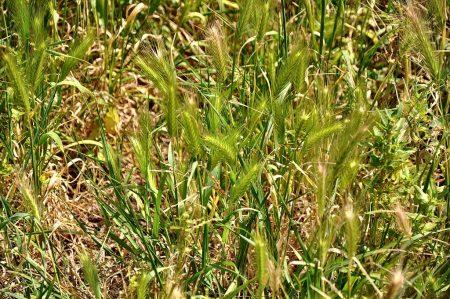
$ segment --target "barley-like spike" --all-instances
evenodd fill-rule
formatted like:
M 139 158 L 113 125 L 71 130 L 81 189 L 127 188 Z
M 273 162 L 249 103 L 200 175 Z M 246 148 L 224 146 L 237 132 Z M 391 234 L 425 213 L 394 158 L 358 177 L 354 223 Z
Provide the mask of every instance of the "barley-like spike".
M 23 178 L 19 179 L 19 189 L 23 197 L 24 203 L 24 204 L 28 210 L 29 210 L 31 215 L 40 223 L 41 219 L 41 210 L 39 205 L 35 196 L 30 189 L 29 185 L 28 184 Z
M 293 48 L 285 62 L 277 74 L 276 81 L 273 85 L 274 85 L 273 93 L 277 100 L 283 101 L 289 93 L 292 86 L 294 84 L 296 89 L 299 90 L 303 87 L 305 80 L 305 73 L 308 62 L 309 61 L 308 54 L 306 47 L 303 43 L 300 43 Z
M 84 276 L 85 280 L 89 286 L 94 295 L 96 299 L 101 299 L 102 295 L 100 281 L 97 269 L 88 254 L 84 252 L 84 253 L 81 254 L 80 258 L 83 268 Z
M 198 156 L 196 155 L 200 154 L 201 148 L 201 142 L 199 129 L 198 124 L 196 120 L 189 112 L 185 111 L 182 115 L 183 123 L 185 131 L 186 137 L 185 139 L 188 146 L 193 156 Z
M 32 56 L 28 64 L 27 69 L 27 77 L 28 81 L 32 86 L 32 91 L 37 93 L 37 89 L 41 84 L 44 79 L 43 73 L 45 69 L 47 54 L 46 48 L 47 46 L 46 42 L 47 34 L 46 29 L 44 23 L 44 17 L 47 10 L 47 5 L 43 3 L 39 3 L 43 6 L 36 7 L 36 11 L 33 15 L 33 24 L 31 29 L 32 31 L 32 39 L 35 46 Z
M 254 180 L 259 176 L 261 169 L 261 165 L 257 163 L 256 163 L 249 167 L 247 171 L 240 175 L 236 183 L 233 187 L 231 191 L 230 197 L 232 202 L 233 202 L 242 196 L 248 189 Z
M 204 142 L 214 151 L 218 154 L 220 155 L 220 160 L 224 160 L 228 162 L 229 164 L 234 165 L 234 164 L 236 160 L 236 152 L 233 145 L 227 142 L 222 138 L 209 135 L 209 136 L 204 137 Z
M 138 283 L 137 290 L 137 299 L 143 299 L 148 298 L 147 295 L 147 288 L 149 283 L 151 279 L 151 275 L 148 273 L 143 273 L 140 278 Z
M 303 149 L 305 151 L 309 150 L 313 145 L 322 140 L 341 130 L 343 127 L 341 123 L 335 123 L 328 126 L 327 126 L 320 130 L 316 131 L 313 133 L 309 134 L 304 142 Z
M 255 247 L 255 251 L 257 271 L 257 277 L 259 285 L 258 288 L 258 295 L 261 299 L 265 287 L 268 281 L 268 275 L 267 271 L 268 257 L 267 248 L 265 242 L 263 238 L 258 231 L 257 231 L 254 237 Z
M 164 51 L 162 44 L 153 45 L 153 47 L 143 46 L 134 60 L 136 64 L 140 67 L 144 74 L 152 81 L 162 94 L 165 100 L 165 111 L 168 131 L 170 136 L 175 137 L 177 134 L 177 111 L 178 107 L 177 88 L 177 79 L 174 65 L 170 59 L 168 54 Z
M 177 106 L 176 91 L 174 86 L 170 87 L 169 86 L 170 90 L 167 100 L 166 110 L 167 118 L 167 124 L 169 135 L 174 138 L 177 134 Z
M 257 31 L 257 40 L 261 40 L 264 36 L 265 32 L 266 33 L 269 22 L 272 17 L 273 11 L 273 1 L 258 0 L 257 6 L 263 8 L 260 10 L 260 14 L 258 17 L 257 24 L 258 22 Z
M 405 16 L 406 20 L 404 41 L 403 42 L 406 47 L 418 53 L 423 59 L 426 68 L 435 79 L 438 79 L 441 72 L 441 67 L 436 50 L 431 41 L 431 37 L 429 28 L 422 18 L 417 8 L 411 4 L 405 7 Z
M 348 254 L 348 258 L 351 259 L 356 255 L 358 240 L 359 242 L 359 229 L 358 218 L 354 211 L 352 206 L 348 206 L 345 210 L 344 213 L 346 224 L 346 245 Z
M 398 298 L 398 294 L 400 291 L 404 283 L 405 279 L 401 269 L 396 269 L 392 275 L 389 286 L 388 290 L 385 297 L 383 298 L 389 299 Z
M 226 42 L 225 35 L 223 31 L 221 23 L 215 22 L 207 31 L 207 39 L 209 46 L 207 49 L 208 54 L 211 56 L 213 64 L 215 68 L 217 73 L 218 81 L 222 83 L 224 82 L 227 76 L 227 70 L 229 63 L 230 57 L 229 59 L 228 48 Z
M 5 61 L 8 73 L 8 76 L 14 87 L 17 93 L 20 98 L 20 102 L 23 106 L 25 110 L 26 115 L 24 116 L 28 119 L 30 115 L 30 107 L 29 94 L 26 81 L 23 72 L 17 62 L 14 56 L 9 53 L 3 53 L 3 60 Z
M 273 117 L 275 124 L 275 128 L 278 135 L 281 139 L 285 135 L 286 127 L 286 119 L 288 106 L 286 105 L 284 101 L 278 100 L 277 100 L 273 102 L 272 107 L 273 112 L 272 110 Z
M 136 133 L 134 137 L 131 138 L 132 145 L 139 165 L 140 170 L 145 176 L 149 175 L 151 150 L 152 143 L 151 140 L 151 135 L 150 118 L 149 113 L 142 113 L 139 117 L 139 126 Z
M 28 7 L 27 1 L 23 0 L 16 0 L 12 1 L 7 1 L 7 5 L 11 4 L 11 10 L 13 13 L 13 17 L 17 31 L 19 32 L 21 43 L 22 41 L 22 46 L 26 44 L 30 37 L 30 23 L 31 19 L 30 14 Z
M 239 1 L 239 10 L 240 8 L 239 19 L 236 28 L 236 38 L 240 38 L 252 28 L 252 14 L 254 14 L 255 10 L 253 10 L 254 6 L 254 1 L 252 0 L 243 0 Z
M 63 66 L 62 65 L 59 81 L 63 81 L 74 67 L 80 62 L 80 60 L 90 48 L 94 41 L 94 32 L 89 32 L 83 41 L 76 46 L 69 52 L 68 56 L 65 60 Z
M 32 66 L 29 71 L 28 74 L 29 81 L 33 86 L 32 85 L 32 90 L 35 94 L 37 92 L 37 88 L 40 86 L 44 79 L 44 71 L 46 62 L 47 54 L 45 47 L 45 44 L 42 44 L 39 49 L 37 49 L 34 55 L 32 62 Z
M 398 201 L 394 209 L 397 223 L 400 230 L 407 237 L 411 237 L 411 226 L 410 221 L 402 206 Z

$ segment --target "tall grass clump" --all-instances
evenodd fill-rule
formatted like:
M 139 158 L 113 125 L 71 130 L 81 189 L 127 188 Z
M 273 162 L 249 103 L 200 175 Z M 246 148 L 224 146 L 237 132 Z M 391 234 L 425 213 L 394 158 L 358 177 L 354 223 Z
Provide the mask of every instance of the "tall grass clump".
M 70 1 L 0 1 L 1 102 L 0 113 L 0 298 L 329 298 L 445 298 L 450 290 L 449 234 L 449 115 L 448 2 L 440 0 L 424 1 L 280 1 L 245 0 L 231 1 L 82 1 L 76 5 Z
M 0 156 L 2 161 L 1 194 L 2 201 L 0 218 L 2 235 L 1 242 L 2 259 L 6 276 L 0 296 L 16 297 L 20 294 L 30 297 L 68 297 L 68 292 L 63 286 L 68 277 L 62 277 L 56 252 L 55 241 L 48 234 L 52 229 L 48 215 L 49 208 L 47 205 L 57 181 L 56 174 L 52 179 L 49 175 L 51 169 L 56 171 L 55 161 L 64 161 L 64 145 L 60 131 L 62 111 L 55 108 L 61 99 L 65 77 L 78 65 L 82 56 L 86 54 L 93 41 L 93 37 L 88 37 L 78 46 L 74 46 L 68 55 L 52 50 L 55 46 L 50 26 L 51 1 L 33 1 L 20 0 L 1 2 L 3 17 L 1 50 L 1 89 L 8 91 L 2 94 L 1 115 L 6 117 L 6 125 L 0 129 Z M 6 288 L 13 281 L 19 288 Z M 55 73 L 57 68 L 61 70 L 61 76 Z

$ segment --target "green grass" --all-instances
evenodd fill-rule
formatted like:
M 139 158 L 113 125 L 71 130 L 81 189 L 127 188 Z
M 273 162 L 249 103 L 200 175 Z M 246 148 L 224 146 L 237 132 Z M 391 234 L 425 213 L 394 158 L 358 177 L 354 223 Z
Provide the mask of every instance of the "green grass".
M 100 1 L 0 0 L 2 15 L 0 30 L 0 274 L 0 298 L 445 298 L 450 291 L 450 214 L 449 113 L 448 5 L 445 0 L 433 0 L 429 6 L 392 1 L 162 1 L 105 0 Z

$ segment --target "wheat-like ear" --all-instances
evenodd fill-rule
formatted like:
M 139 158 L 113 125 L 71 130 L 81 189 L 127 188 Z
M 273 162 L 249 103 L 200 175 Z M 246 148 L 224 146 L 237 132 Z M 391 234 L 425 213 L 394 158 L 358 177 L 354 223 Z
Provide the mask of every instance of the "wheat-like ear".
M 272 116 L 274 120 L 276 133 L 277 133 L 278 138 L 283 139 L 285 135 L 286 129 L 286 118 L 288 111 L 289 107 L 285 103 L 284 101 L 278 99 L 273 102 L 271 106 L 272 110 Z
M 32 192 L 28 182 L 24 178 L 20 178 L 19 180 L 19 184 L 18 188 L 23 197 L 25 207 L 29 210 L 30 214 L 36 219 L 39 224 L 41 220 L 41 209 L 36 197 Z
M 269 277 L 269 273 L 267 273 L 269 257 L 267 250 L 267 246 L 265 241 L 263 237 L 259 232 L 258 227 L 253 238 L 255 243 L 255 252 L 257 271 L 257 277 L 259 285 L 258 286 L 258 297 L 262 298 L 263 293 L 268 281 Z
M 355 213 L 351 204 L 348 204 L 344 211 L 344 215 L 346 228 L 346 241 L 345 239 L 348 254 L 348 258 L 351 259 L 356 255 L 357 250 L 357 246 L 359 239 L 359 220 L 357 214 Z
M 251 141 L 253 136 L 255 135 L 255 131 L 260 123 L 261 123 L 261 119 L 263 118 L 267 111 L 267 98 L 264 94 L 258 104 L 257 102 L 256 104 L 256 108 L 251 108 L 249 111 L 249 119 L 245 128 L 247 133 L 246 134 L 242 142 L 241 146 L 245 147 L 244 146 L 248 144 L 246 143 Z
M 141 69 L 146 76 L 152 81 L 162 94 L 165 100 L 165 111 L 167 124 L 169 135 L 173 137 L 176 136 L 177 130 L 177 120 L 176 118 L 178 105 L 177 96 L 177 80 L 175 67 L 168 54 L 160 42 L 153 47 L 143 46 L 140 50 L 134 61 Z
M 432 13 L 434 13 L 437 18 L 437 20 L 441 26 L 445 26 L 446 20 L 447 22 L 447 13 L 448 11 L 446 6 L 446 0 L 430 0 L 430 5 Z
M 167 96 L 166 113 L 168 131 L 170 136 L 175 137 L 177 133 L 177 107 L 176 90 L 172 89 L 168 97 Z
M 73 47 L 71 51 L 68 54 L 62 66 L 59 81 L 63 81 L 74 67 L 79 63 L 81 59 L 86 53 L 94 42 L 94 32 L 89 32 L 85 38 L 78 45 Z
M 146 44 L 141 46 L 137 55 L 134 60 L 144 73 L 155 85 L 166 98 L 176 85 L 177 82 L 176 77 L 176 71 L 172 61 L 162 42 L 155 41 L 150 45 Z
M 220 89 L 218 88 L 214 88 L 210 91 L 212 91 L 211 97 L 209 102 L 207 114 L 207 118 L 209 122 L 209 130 L 211 133 L 215 133 L 220 132 L 221 124 L 221 114 L 223 106 L 224 100 L 224 96 Z
M 113 175 L 113 179 L 116 180 L 121 177 L 120 168 L 119 158 L 117 154 L 108 142 L 107 144 L 105 139 L 105 145 L 103 149 L 105 159 L 110 169 L 110 173 Z
M 258 41 L 262 39 L 267 30 L 268 25 L 272 17 L 274 11 L 273 9 L 273 5 L 274 1 L 272 1 L 258 0 L 256 5 L 261 9 L 256 10 L 259 13 L 255 14 L 256 20 L 255 19 L 257 26 L 256 25 L 257 32 L 257 39 Z
M 80 255 L 80 259 L 83 267 L 84 277 L 85 280 L 89 286 L 94 295 L 96 299 L 101 299 L 102 297 L 100 281 L 97 269 L 95 265 L 89 256 L 86 252 L 84 252 Z
M 46 64 L 47 53 L 45 44 L 41 44 L 35 51 L 32 58 L 31 62 L 31 66 L 28 71 L 28 80 L 32 85 L 32 93 L 37 94 L 37 90 L 43 81 L 44 79 L 44 72 Z
M 240 38 L 252 28 L 252 14 L 254 14 L 255 10 L 254 0 L 243 0 L 239 1 L 239 19 L 237 23 L 235 34 L 238 39 Z
M 290 55 L 289 55 L 287 64 L 291 65 L 292 71 L 292 81 L 297 92 L 301 92 L 304 88 L 306 81 L 307 72 L 306 71 L 309 63 L 310 55 L 309 50 L 306 44 L 302 39 L 294 45 Z
M 143 299 L 147 298 L 147 288 L 150 281 L 152 277 L 151 276 L 149 273 L 145 272 L 146 273 L 142 273 L 139 279 L 137 289 L 137 299 Z
M 6 66 L 8 76 L 15 90 L 15 94 L 17 94 L 22 105 L 25 111 L 25 116 L 28 121 L 30 115 L 30 111 L 31 107 L 30 106 L 28 85 L 25 79 L 24 72 L 18 64 L 15 57 L 11 54 L 5 51 L 2 56 Z
M 359 166 L 357 157 L 361 154 L 358 151 L 358 146 L 367 136 L 368 129 L 372 126 L 373 120 L 369 113 L 364 108 L 364 100 L 361 99 L 355 103 L 360 109 L 354 109 L 348 117 L 344 121 L 345 126 L 333 141 L 332 148 L 330 152 L 330 158 L 334 162 L 330 176 L 331 181 L 334 182 L 339 178 L 341 187 L 343 187 L 349 183 L 347 180 L 355 174 Z
M 27 77 L 28 81 L 32 86 L 32 92 L 37 93 L 37 89 L 41 84 L 44 79 L 44 72 L 46 64 L 47 53 L 46 44 L 47 33 L 45 29 L 44 21 L 44 17 L 47 10 L 46 4 L 42 4 L 42 6 L 37 7 L 32 17 L 32 40 L 34 44 L 35 49 L 32 53 L 31 59 L 29 59 L 27 69 Z
M 236 154 L 235 144 L 233 140 L 235 138 L 230 138 L 219 136 L 208 135 L 204 137 L 203 141 L 214 153 L 213 157 L 217 157 L 217 160 L 222 161 L 227 161 L 230 165 L 234 165 L 236 161 Z M 212 159 L 214 164 L 216 159 Z
M 30 12 L 29 7 L 26 0 L 13 0 L 11 1 L 7 1 L 7 3 L 10 7 L 12 12 L 13 19 L 18 33 L 19 33 L 20 39 L 22 46 L 26 44 L 30 37 Z
M 222 27 L 222 23 L 216 20 L 213 25 L 209 27 L 206 33 L 207 40 L 208 44 L 207 53 L 211 56 L 213 64 L 216 70 L 218 82 L 222 83 L 226 80 L 230 58 L 229 56 L 226 38 L 225 34 Z
M 139 117 L 139 126 L 135 134 L 131 139 L 133 150 L 135 154 L 139 169 L 152 188 L 156 191 L 156 183 L 153 175 L 151 171 L 152 166 L 151 163 L 152 134 L 151 129 L 151 115 L 147 112 L 142 112 Z
M 248 169 L 241 174 L 237 180 L 236 184 L 232 187 L 230 196 L 231 202 L 233 202 L 240 198 L 249 188 L 252 183 L 260 174 L 262 168 L 260 163 L 253 163 Z
M 330 136 L 341 130 L 343 127 L 341 123 L 332 123 L 328 125 L 321 128 L 322 129 L 316 128 L 317 129 L 309 134 L 308 134 L 304 142 L 302 149 L 303 151 L 307 151 L 312 148 L 312 146 Z
M 185 133 L 185 140 L 188 147 L 190 151 L 192 156 L 196 156 L 200 154 L 201 150 L 201 143 L 200 132 L 198 123 L 196 119 L 189 111 L 185 111 L 182 115 L 182 119 Z
M 260 41 L 264 35 L 267 29 L 267 25 L 268 25 L 273 13 L 273 1 L 259 0 L 242 0 L 237 3 L 239 3 L 240 13 L 239 18 L 236 29 L 236 37 L 240 38 L 247 33 L 255 36 L 258 41 Z
M 389 286 L 385 297 L 383 298 L 389 299 L 398 298 L 398 294 L 401 290 L 402 287 L 405 282 L 405 278 L 403 273 L 401 269 L 397 269 L 392 273 L 392 277 L 391 277 Z
M 274 99 L 272 103 L 272 115 L 274 118 L 276 131 L 279 137 L 283 140 L 286 130 L 286 121 L 289 111 L 290 105 L 286 105 L 286 100 L 290 94 L 292 95 L 292 86 L 297 83 L 299 75 L 306 67 L 301 67 L 303 57 L 296 51 L 291 52 L 288 58 L 277 73 L 276 77 L 274 78 L 275 82 L 272 82 L 273 89 L 272 94 Z M 306 61 L 302 64 L 306 65 Z
M 408 52 L 412 52 L 418 54 L 423 61 L 427 70 L 433 78 L 438 79 L 441 72 L 441 67 L 436 50 L 431 41 L 431 36 L 430 31 L 417 8 L 410 4 L 404 7 L 405 26 L 404 30 L 403 47 Z
M 286 105 L 286 99 L 293 94 L 293 87 L 294 85 L 298 91 L 303 87 L 305 80 L 305 72 L 308 61 L 306 49 L 305 45 L 300 45 L 293 48 L 284 64 L 277 73 L 276 78 L 272 78 L 276 81 L 272 83 L 273 89 L 272 95 L 274 99 L 272 103 L 272 115 L 274 119 L 276 132 L 280 139 L 283 139 L 286 131 L 286 120 L 291 111 L 290 109 L 291 105 Z
M 49 7 L 49 1 L 39 1 L 38 3 L 34 3 L 32 7 L 31 21 L 31 39 L 35 46 L 35 47 L 39 47 L 39 45 L 45 42 L 48 36 L 48 33 L 45 26 L 46 22 L 45 21 L 45 15 L 47 14 Z
M 275 83 L 273 81 L 273 93 L 275 97 L 279 100 L 284 100 L 288 94 L 292 85 L 294 85 L 298 91 L 304 86 L 306 69 L 309 61 L 309 55 L 308 50 L 306 46 L 303 42 L 297 42 L 290 52 L 284 64 L 281 68 L 277 74 Z
M 397 202 L 394 208 L 397 224 L 400 231 L 407 237 L 411 237 L 412 232 L 411 231 L 411 226 L 410 221 L 400 202 Z

